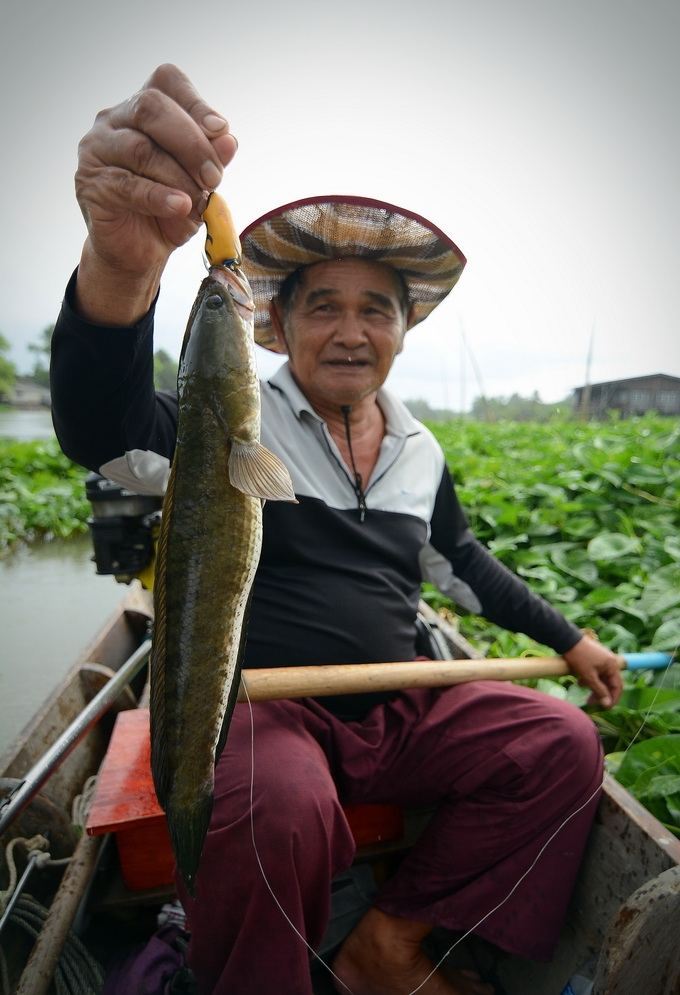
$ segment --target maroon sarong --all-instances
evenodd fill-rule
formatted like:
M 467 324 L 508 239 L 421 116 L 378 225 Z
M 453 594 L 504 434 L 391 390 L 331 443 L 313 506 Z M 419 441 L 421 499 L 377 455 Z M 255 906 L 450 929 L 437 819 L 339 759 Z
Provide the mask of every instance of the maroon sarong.
M 598 799 L 602 770 L 601 746 L 592 721 L 575 707 L 539 692 L 508 684 L 481 681 L 440 691 L 422 690 L 404 693 L 395 702 L 375 707 L 364 721 L 343 723 L 313 700 L 253 704 L 255 757 L 253 812 L 256 843 L 271 887 L 290 919 L 314 948 L 320 943 L 328 920 L 332 877 L 351 864 L 355 846 L 341 804 L 371 802 L 438 807 L 434 819 L 395 875 L 380 891 L 375 904 L 386 913 L 467 931 L 504 899 L 562 821 L 595 793 L 584 809 L 568 822 L 503 906 L 474 931 L 509 952 L 537 959 L 549 959 L 558 937 Z M 200 867 L 195 901 L 182 894 L 191 933 L 189 960 L 203 993 L 218 995 L 311 995 L 309 953 L 275 905 L 257 864 L 250 826 L 251 726 L 248 705 L 237 705 L 225 751 L 217 767 L 214 812 Z

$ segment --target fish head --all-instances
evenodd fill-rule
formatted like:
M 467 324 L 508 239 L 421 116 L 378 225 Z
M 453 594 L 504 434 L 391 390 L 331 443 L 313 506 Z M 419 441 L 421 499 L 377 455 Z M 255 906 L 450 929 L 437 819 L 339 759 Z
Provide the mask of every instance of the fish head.
M 237 270 L 228 270 L 223 267 L 213 267 L 200 286 L 189 320 L 181 354 L 178 379 L 180 397 L 187 383 L 198 377 L 208 379 L 233 374 L 245 369 L 249 371 L 254 367 L 254 308 L 251 291 L 246 278 Z

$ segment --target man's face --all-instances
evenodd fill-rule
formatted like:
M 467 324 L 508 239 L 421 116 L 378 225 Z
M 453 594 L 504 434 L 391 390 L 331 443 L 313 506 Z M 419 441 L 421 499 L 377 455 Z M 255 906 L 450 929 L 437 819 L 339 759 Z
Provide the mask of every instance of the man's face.
M 394 272 L 385 265 L 355 258 L 350 258 L 315 264 L 306 268 L 286 320 L 277 312 L 279 320 L 274 323 L 278 335 L 288 353 L 291 372 L 307 397 L 322 404 L 354 404 L 377 391 L 386 378 L 397 354 L 401 351 L 406 325 Z

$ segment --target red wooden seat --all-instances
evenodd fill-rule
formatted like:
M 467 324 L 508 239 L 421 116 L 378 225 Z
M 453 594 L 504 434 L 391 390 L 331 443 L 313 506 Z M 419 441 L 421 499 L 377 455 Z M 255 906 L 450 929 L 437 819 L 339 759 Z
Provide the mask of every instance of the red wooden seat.
M 173 884 L 174 861 L 164 813 L 157 800 L 153 785 L 150 762 L 149 710 L 139 708 L 119 713 L 99 776 L 86 827 L 88 835 L 115 834 L 123 880 L 129 891 L 139 891 Z M 363 847 L 400 839 L 404 830 L 403 812 L 399 807 L 391 805 L 348 805 L 344 810 L 357 845 Z

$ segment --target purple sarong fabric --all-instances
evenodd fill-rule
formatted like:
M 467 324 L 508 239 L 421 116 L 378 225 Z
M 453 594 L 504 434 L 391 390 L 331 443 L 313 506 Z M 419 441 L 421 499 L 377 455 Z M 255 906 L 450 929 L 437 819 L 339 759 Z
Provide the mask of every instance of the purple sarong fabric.
M 603 752 L 589 717 L 565 702 L 520 686 L 481 681 L 440 691 L 422 690 L 404 693 L 392 703 L 376 706 L 362 722 L 342 723 L 314 700 L 254 703 L 254 771 L 253 812 L 255 839 L 267 880 L 288 917 L 313 948 L 320 942 L 328 920 L 331 878 L 353 862 L 354 844 L 341 804 L 378 802 L 437 807 L 434 819 L 394 876 L 380 891 L 375 904 L 385 912 L 458 930 L 469 929 L 510 952 L 537 959 L 549 959 L 558 937 L 599 796 Z M 204 995 L 312 995 L 308 952 L 277 906 L 259 868 L 250 833 L 251 723 L 248 705 L 237 705 L 226 748 L 216 770 L 215 808 L 199 871 L 195 901 L 180 891 L 188 916 L 190 965 Z M 508 895 L 561 823 L 592 796 L 580 813 L 570 819 L 500 909 L 477 924 Z

